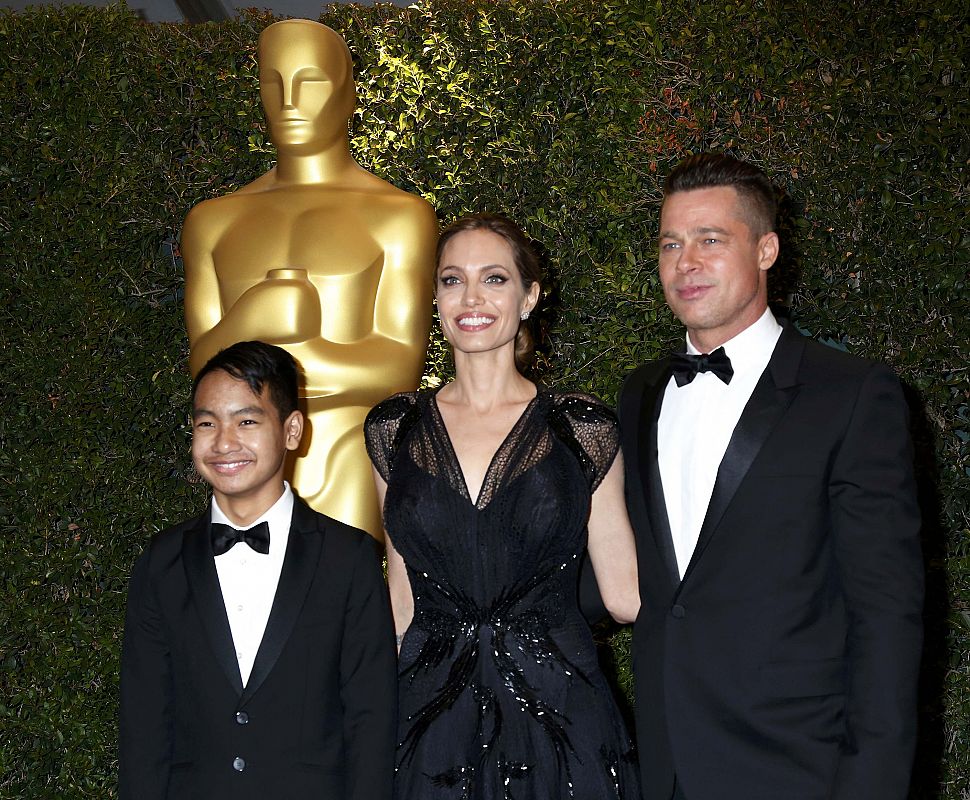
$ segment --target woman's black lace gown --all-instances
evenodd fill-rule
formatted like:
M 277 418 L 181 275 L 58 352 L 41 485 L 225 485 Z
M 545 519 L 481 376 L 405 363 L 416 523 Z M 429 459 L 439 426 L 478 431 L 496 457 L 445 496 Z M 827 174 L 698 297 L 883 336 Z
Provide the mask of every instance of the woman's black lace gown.
M 586 545 L 586 527 L 591 495 L 613 461 L 619 443 L 614 414 L 590 396 L 552 395 L 540 389 L 493 457 L 477 500 L 472 500 L 432 392 L 390 397 L 371 412 L 364 428 L 369 454 L 388 485 L 383 514 L 388 535 L 406 563 L 416 612 L 402 644 L 399 666 L 400 714 L 395 800 L 530 800 L 639 798 L 636 767 L 626 731 L 597 661 L 592 636 L 577 606 L 577 570 Z

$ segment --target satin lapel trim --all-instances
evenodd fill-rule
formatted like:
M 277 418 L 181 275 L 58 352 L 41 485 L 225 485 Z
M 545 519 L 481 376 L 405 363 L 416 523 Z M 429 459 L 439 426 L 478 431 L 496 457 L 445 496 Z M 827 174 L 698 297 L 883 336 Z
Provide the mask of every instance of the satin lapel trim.
M 209 527 L 212 513 L 208 509 L 195 526 L 185 532 L 182 547 L 183 564 L 193 604 L 205 630 L 208 643 L 217 661 L 237 694 L 241 694 L 243 690 L 241 677 L 231 632 L 212 551 Z
M 271 672 L 292 632 L 303 607 L 317 569 L 322 547 L 323 536 L 317 525 L 317 517 L 301 499 L 295 498 L 293 515 L 283 564 L 270 615 L 248 680 L 240 701 L 240 706 L 244 705 L 256 692 Z
M 734 431 L 718 470 L 712 494 L 696 546 L 684 578 L 685 583 L 710 541 L 720 521 L 763 445 L 797 394 L 798 386 L 794 381 L 800 359 L 802 343 L 798 334 L 790 335 L 783 333 L 768 365 L 755 387 Z
M 673 588 L 680 584 L 680 579 L 665 500 L 658 458 L 658 423 L 665 392 L 670 376 L 669 358 L 660 367 L 658 379 L 644 387 L 641 409 L 641 433 L 639 445 L 639 465 L 644 497 L 647 504 L 647 513 L 655 543 Z

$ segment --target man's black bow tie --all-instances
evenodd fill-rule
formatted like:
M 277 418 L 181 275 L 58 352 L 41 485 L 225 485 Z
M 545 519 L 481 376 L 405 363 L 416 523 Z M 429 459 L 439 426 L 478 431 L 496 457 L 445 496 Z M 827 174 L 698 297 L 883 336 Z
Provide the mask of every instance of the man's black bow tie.
M 213 554 L 217 556 L 222 555 L 239 542 L 244 542 L 255 551 L 262 554 L 268 554 L 270 538 L 268 522 L 264 521 L 246 530 L 238 530 L 229 525 L 220 523 L 211 523 L 211 531 Z
M 672 355 L 672 373 L 679 387 L 691 383 L 699 372 L 711 372 L 726 384 L 729 384 L 734 373 L 730 360 L 722 346 L 709 354 L 694 355 L 685 353 L 676 353 Z

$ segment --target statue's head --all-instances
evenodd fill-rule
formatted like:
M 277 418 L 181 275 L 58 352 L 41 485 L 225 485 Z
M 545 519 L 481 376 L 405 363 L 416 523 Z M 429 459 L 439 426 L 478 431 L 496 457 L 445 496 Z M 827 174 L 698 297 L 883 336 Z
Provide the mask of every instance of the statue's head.
M 329 27 L 312 21 L 296 19 L 278 22 L 266 28 L 259 37 L 258 50 L 260 94 L 272 140 L 279 152 L 306 155 L 319 151 L 344 135 L 355 105 L 355 95 L 350 52 L 342 37 Z

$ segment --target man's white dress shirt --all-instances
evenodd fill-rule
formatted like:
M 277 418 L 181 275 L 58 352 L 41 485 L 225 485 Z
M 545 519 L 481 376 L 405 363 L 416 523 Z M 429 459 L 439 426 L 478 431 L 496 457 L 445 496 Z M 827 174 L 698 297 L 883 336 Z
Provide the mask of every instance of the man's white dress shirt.
M 243 685 L 247 684 L 271 611 L 280 576 L 289 535 L 295 497 L 288 483 L 284 483 L 284 491 L 278 501 L 251 525 L 239 530 L 246 530 L 264 521 L 268 522 L 270 537 L 269 554 L 259 554 L 242 541 L 223 554 L 214 558 Z M 211 522 L 238 527 L 228 519 L 213 496 L 211 507 Z
M 666 386 L 658 424 L 658 459 L 667 512 L 680 575 L 684 576 L 697 543 L 713 490 L 718 469 L 743 410 L 766 367 L 782 330 L 770 311 L 766 310 L 756 322 L 723 345 L 735 373 L 728 385 L 711 372 L 699 373 L 691 383 L 678 387 L 673 375 Z M 700 354 L 687 336 L 687 351 L 692 354 Z

